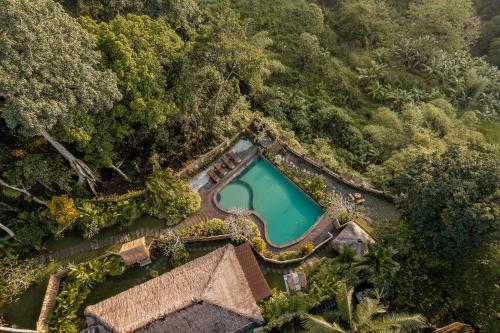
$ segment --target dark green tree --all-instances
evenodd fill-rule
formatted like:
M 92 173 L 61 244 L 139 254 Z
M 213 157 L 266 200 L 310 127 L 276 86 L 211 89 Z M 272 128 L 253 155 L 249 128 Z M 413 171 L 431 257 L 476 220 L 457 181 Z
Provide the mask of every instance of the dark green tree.
M 116 76 L 110 71 L 103 71 L 99 69 L 100 56 L 88 34 L 75 19 L 66 14 L 60 5 L 50 0 L 21 1 L 1 0 L 0 25 L 0 66 L 0 91 L 3 97 L 0 106 L 1 115 L 9 128 L 17 131 L 27 137 L 41 135 L 62 155 L 66 158 L 77 173 L 81 182 L 86 181 L 93 190 L 96 178 L 88 166 L 73 155 L 47 132 L 58 126 L 75 135 L 85 135 L 78 120 L 90 114 L 94 115 L 109 110 L 121 96 L 116 86 Z
M 146 16 L 139 16 L 130 14 L 126 17 L 119 16 L 108 23 L 98 23 L 88 18 L 81 18 L 82 25 L 91 33 L 103 55 L 102 60 L 103 66 L 112 69 L 118 79 L 118 87 L 124 98 L 108 113 L 99 115 L 88 121 L 95 129 L 93 139 L 84 145 L 83 149 L 97 161 L 99 165 L 112 166 L 118 157 L 123 161 L 117 146 L 124 145 L 133 134 L 136 144 L 141 144 L 151 131 L 167 123 L 174 113 L 175 105 L 167 93 L 167 83 L 175 61 L 179 58 L 183 44 L 179 36 L 161 19 L 154 20 Z
M 423 248 L 440 253 L 443 257 L 453 261 L 460 260 L 470 250 L 485 242 L 495 239 L 500 231 L 498 221 L 500 212 L 497 187 L 500 181 L 500 172 L 495 152 L 468 151 L 463 148 L 452 146 L 441 156 L 433 155 L 427 158 L 420 159 L 414 166 L 413 173 L 404 175 L 404 183 L 407 187 L 407 192 L 403 200 L 403 208 L 410 224 L 415 228 L 417 237 Z

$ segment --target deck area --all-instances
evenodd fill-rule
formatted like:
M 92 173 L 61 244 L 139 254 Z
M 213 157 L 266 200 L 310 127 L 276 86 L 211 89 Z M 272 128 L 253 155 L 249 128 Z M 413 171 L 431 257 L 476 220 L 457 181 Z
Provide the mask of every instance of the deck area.
M 259 146 L 254 146 L 248 150 L 238 153 L 242 160 L 233 170 L 228 170 L 227 174 L 219 182 L 215 183 L 211 179 L 206 185 L 199 189 L 199 193 L 201 197 L 201 208 L 173 228 L 175 229 L 182 229 L 213 218 L 225 219 L 232 214 L 223 211 L 216 206 L 213 200 L 214 196 L 220 189 L 243 169 L 247 166 L 250 161 L 258 154 Z M 268 249 L 275 253 L 292 250 L 298 250 L 305 242 L 311 242 L 316 245 L 320 243 L 335 232 L 333 225 L 325 213 L 320 219 L 315 226 L 309 230 L 303 239 L 289 246 L 278 248 L 268 244 Z M 263 222 L 253 215 L 251 215 L 251 219 L 255 221 L 261 232 L 261 236 L 265 239 Z

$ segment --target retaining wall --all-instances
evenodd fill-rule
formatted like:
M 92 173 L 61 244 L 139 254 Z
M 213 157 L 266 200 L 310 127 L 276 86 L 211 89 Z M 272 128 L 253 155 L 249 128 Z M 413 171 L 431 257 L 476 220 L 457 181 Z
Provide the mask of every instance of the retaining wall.
M 277 141 L 282 148 L 287 151 L 296 156 L 296 157 L 305 161 L 320 171 L 325 173 L 339 181 L 353 188 L 382 197 L 391 201 L 392 203 L 396 198 L 396 196 L 389 192 L 377 189 L 372 186 L 367 185 L 363 182 L 356 182 L 341 175 L 328 168 L 323 164 L 312 159 L 305 153 L 300 152 L 277 139 Z

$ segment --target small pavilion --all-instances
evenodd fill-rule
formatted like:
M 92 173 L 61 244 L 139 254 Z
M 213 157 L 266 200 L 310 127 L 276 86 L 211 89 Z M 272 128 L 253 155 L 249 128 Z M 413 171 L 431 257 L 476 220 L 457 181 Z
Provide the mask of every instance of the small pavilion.
M 128 266 L 133 265 L 138 263 L 140 266 L 144 266 L 150 264 L 151 262 L 149 248 L 147 247 L 145 237 L 142 237 L 126 243 L 122 245 L 120 250 L 118 254 L 121 256 L 124 262 Z
M 332 247 L 337 251 L 339 251 L 342 245 L 345 245 L 356 250 L 357 255 L 362 255 L 366 250 L 366 244 L 370 243 L 372 244 L 376 243 L 372 236 L 354 221 L 350 221 L 343 226 L 340 232 L 332 241 Z

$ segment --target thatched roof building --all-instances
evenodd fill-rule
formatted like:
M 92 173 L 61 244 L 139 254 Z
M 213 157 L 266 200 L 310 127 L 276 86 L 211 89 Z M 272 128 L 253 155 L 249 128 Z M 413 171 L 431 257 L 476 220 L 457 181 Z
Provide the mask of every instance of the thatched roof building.
M 361 227 L 353 221 L 346 223 L 340 232 L 332 241 L 332 246 L 335 250 L 339 251 L 342 245 L 346 245 L 356 250 L 357 254 L 361 255 L 364 253 L 367 243 L 375 243 L 375 240 Z
M 114 332 L 118 333 L 139 332 L 157 333 L 164 332 L 202 333 L 207 332 L 235 332 L 249 327 L 262 325 L 264 321 L 256 302 L 272 294 L 260 270 L 250 247 L 246 244 L 236 247 L 229 244 L 162 275 L 101 302 L 87 307 L 84 312 L 89 327 L 100 326 L 100 332 Z
M 148 248 L 146 245 L 145 237 L 142 237 L 123 244 L 118 254 L 121 256 L 124 262 L 127 266 L 132 265 L 138 263 L 142 266 L 151 263 L 150 257 L 150 253 Z
M 433 333 L 474 333 L 473 329 L 470 325 L 458 322 L 454 322 L 454 323 L 448 325 L 444 327 L 434 330 Z

